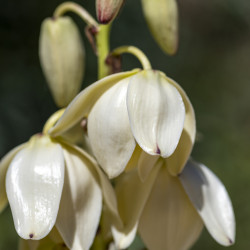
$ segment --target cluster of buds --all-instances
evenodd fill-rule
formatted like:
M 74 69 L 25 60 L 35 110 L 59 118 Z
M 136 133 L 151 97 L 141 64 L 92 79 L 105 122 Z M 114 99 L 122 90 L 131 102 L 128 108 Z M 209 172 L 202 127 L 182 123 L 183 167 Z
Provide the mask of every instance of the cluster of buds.
M 233 208 L 228 194 L 222 182 L 205 166 L 192 160 L 190 156 L 195 141 L 196 125 L 194 109 L 187 95 L 180 85 L 160 71 L 152 69 L 148 60 L 140 50 L 130 47 L 123 47 L 110 54 L 120 54 L 133 51 L 142 63 L 142 68 L 108 75 L 91 84 L 76 96 L 79 91 L 83 77 L 84 51 L 78 29 L 69 17 L 58 17 L 45 20 L 42 25 L 40 40 L 40 57 L 43 70 L 56 104 L 60 107 L 67 107 L 52 115 L 46 123 L 42 132 L 31 137 L 29 141 L 15 148 L 2 159 L 0 165 L 0 211 L 10 204 L 16 230 L 22 239 L 19 246 L 20 250 L 47 249 L 48 246 L 54 249 L 89 250 L 99 233 L 102 233 L 102 241 L 112 249 L 124 249 L 129 247 L 138 233 L 149 250 L 172 250 L 189 249 L 198 238 L 204 225 L 215 240 L 225 246 L 233 245 L 235 237 L 235 222 Z M 153 1 L 142 0 L 144 13 L 151 30 L 161 47 L 169 54 L 173 54 L 177 47 L 177 8 L 175 0 L 159 1 L 152 7 Z M 98 20 L 102 23 L 111 22 L 116 16 L 124 2 L 123 0 L 96 0 Z M 76 132 L 77 141 L 71 137 Z M 163 21 L 165 14 L 168 21 Z

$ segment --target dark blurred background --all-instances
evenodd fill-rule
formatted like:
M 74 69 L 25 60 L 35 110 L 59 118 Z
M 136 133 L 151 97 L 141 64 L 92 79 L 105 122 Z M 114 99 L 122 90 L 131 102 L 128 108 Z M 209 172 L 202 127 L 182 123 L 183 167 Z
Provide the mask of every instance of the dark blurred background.
M 236 244 L 229 249 L 245 250 L 250 249 L 250 149 L 249 145 L 250 133 L 250 6 L 249 0 L 212 0 L 208 1 L 192 0 L 178 0 L 180 21 L 180 28 L 179 49 L 176 55 L 172 57 L 165 55 L 158 47 L 148 31 L 141 9 L 140 1 L 127 0 L 125 6 L 113 25 L 111 36 L 111 48 L 122 45 L 135 45 L 142 49 L 149 58 L 154 68 L 162 70 L 170 77 L 176 80 L 186 91 L 192 102 L 196 112 L 198 139 L 192 154 L 195 159 L 205 164 L 218 175 L 225 185 L 231 197 L 235 211 L 237 227 Z M 62 2 L 58 0 L 0 0 L 1 5 L 0 10 L 0 158 L 16 145 L 28 140 L 30 136 L 42 130 L 43 125 L 46 120 L 56 108 L 50 94 L 39 64 L 38 51 L 38 42 L 41 23 L 45 17 L 51 16 L 56 6 Z M 16 249 L 18 238 L 15 232 L 9 207 L 0 214 L 0 250 Z M 86 50 L 86 69 L 84 82 L 85 86 L 96 80 L 96 59 L 85 37 L 84 38 Z M 192 249 L 214 250 L 223 248 L 212 239 L 205 229 L 200 239 Z M 135 58 L 127 55 L 123 57 L 124 69 L 130 69 L 140 66 Z M 75 1 L 80 3 L 95 16 L 94 1 L 90 0 Z M 82 32 L 85 26 L 77 16 L 72 15 Z M 142 249 L 137 244 L 130 249 Z

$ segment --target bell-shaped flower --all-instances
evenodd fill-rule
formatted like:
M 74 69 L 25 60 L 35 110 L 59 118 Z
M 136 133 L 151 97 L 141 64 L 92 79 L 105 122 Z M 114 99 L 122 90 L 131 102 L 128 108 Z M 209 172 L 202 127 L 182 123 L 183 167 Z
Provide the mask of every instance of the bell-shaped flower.
M 117 15 L 122 7 L 125 0 L 96 0 L 96 12 L 99 23 L 106 24 L 112 21 Z
M 81 249 L 86 250 L 90 248 L 94 239 L 101 215 L 103 197 L 112 214 L 116 214 L 116 199 L 113 189 L 106 176 L 100 171 L 99 167 L 94 159 L 80 148 L 64 141 L 60 138 L 52 138 L 46 134 L 39 134 L 34 136 L 26 143 L 15 148 L 2 159 L 0 165 L 0 208 L 3 209 L 9 201 L 17 233 L 24 239 L 40 240 L 49 234 L 55 225 L 66 245 L 69 249 L 76 250 Z
M 65 107 L 76 95 L 80 90 L 83 78 L 85 62 L 84 63 L 85 53 L 80 33 L 74 21 L 69 17 L 60 17 L 55 19 L 49 18 L 45 19 L 42 24 L 41 29 L 39 43 L 39 54 L 41 65 L 50 89 L 55 102 L 60 107 Z
M 183 132 L 186 128 L 185 121 L 186 111 L 192 112 L 192 107 L 185 93 L 178 84 L 168 78 L 161 72 L 153 70 L 145 70 L 139 71 L 134 71 L 116 74 L 105 78 L 91 85 L 77 96 L 72 102 L 56 125 L 51 129 L 50 134 L 55 135 L 60 134 L 71 127 L 83 117 L 88 117 L 88 134 L 90 143 L 94 154 L 100 165 L 108 175 L 111 178 L 118 176 L 125 168 L 136 152 L 135 148 L 137 144 L 148 154 L 164 157 L 170 157 L 176 149 L 180 139 L 185 141 L 189 131 Z M 192 143 L 188 143 L 186 149 L 180 148 L 182 154 L 185 150 L 189 154 L 192 147 Z M 194 141 L 192 133 L 190 141 Z M 180 169 L 172 171 L 178 173 Z M 176 160 L 177 156 L 172 160 Z M 187 118 L 189 121 L 190 115 Z
M 142 6 L 143 12 L 149 28 L 154 38 L 162 50 L 167 53 L 171 55 L 175 53 L 177 49 L 178 45 L 178 8 L 176 0 L 159 0 L 155 1 L 149 0 L 142 0 Z
M 135 169 L 118 177 L 116 181 L 116 191 L 119 211 L 125 227 L 121 230 L 113 226 L 113 233 L 116 245 L 119 250 L 128 247 L 134 238 L 130 235 L 138 229 L 139 233 L 147 248 L 151 250 L 170 250 L 189 249 L 195 242 L 198 238 L 202 230 L 204 224 L 209 232 L 216 241 L 224 246 L 228 246 L 234 243 L 235 237 L 235 220 L 232 205 L 226 189 L 219 179 L 205 166 L 196 162 L 189 160 L 181 174 L 178 176 L 174 176 L 169 173 L 168 162 L 160 157 L 154 164 L 154 166 L 147 178 L 143 183 L 139 177 L 138 173 Z M 150 163 L 145 161 L 145 164 L 151 165 L 152 159 Z

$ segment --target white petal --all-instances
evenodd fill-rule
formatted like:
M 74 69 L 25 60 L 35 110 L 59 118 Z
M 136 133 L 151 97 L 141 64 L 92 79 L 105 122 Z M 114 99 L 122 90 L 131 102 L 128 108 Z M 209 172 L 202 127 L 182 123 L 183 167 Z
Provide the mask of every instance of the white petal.
M 169 172 L 173 175 L 178 175 L 183 169 L 189 157 L 193 147 L 195 139 L 196 131 L 196 123 L 194 110 L 190 101 L 184 90 L 175 82 L 172 79 L 168 78 L 162 73 L 163 77 L 167 78 L 170 83 L 175 87 L 181 95 L 185 106 L 185 116 L 184 127 L 177 147 L 173 154 L 169 157 L 166 160 Z
M 121 244 L 124 248 L 124 244 L 130 245 L 133 239 L 130 235 L 134 235 L 133 232 L 137 226 L 137 224 L 145 204 L 149 196 L 156 177 L 159 170 L 163 163 L 160 159 L 154 166 L 152 170 L 147 179 L 142 183 L 138 175 L 137 169 L 132 170 L 129 172 L 118 177 L 116 183 L 116 191 L 118 203 L 118 207 L 120 215 L 124 224 L 124 228 L 116 228 L 116 232 L 119 237 L 115 237 L 116 242 L 115 242 L 118 248 Z M 121 237 L 124 236 L 124 238 Z
M 88 250 L 92 244 L 99 224 L 102 205 L 102 193 L 98 183 L 97 184 L 96 178 L 92 173 L 91 168 L 93 168 L 90 161 L 73 149 L 68 147 L 63 149 L 66 165 L 65 178 L 65 182 L 59 211 L 56 226 L 68 248 L 72 250 Z
M 218 178 L 206 167 L 202 164 L 197 163 L 193 161 L 189 161 L 180 176 L 180 179 L 190 199 L 200 215 L 203 220 L 205 224 L 207 229 L 217 242 L 223 245 L 227 246 L 233 244 L 235 239 L 235 221 L 234 214 L 231 202 L 227 192 L 224 186 Z
M 62 116 L 53 128 L 51 128 L 50 133 L 51 136 L 55 136 L 60 135 L 67 130 L 80 121 L 82 118 L 87 117 L 91 109 L 100 96 L 108 89 L 114 85 L 121 80 L 134 74 L 139 70 L 134 70 L 132 71 L 119 73 L 108 76 L 92 84 L 77 95 L 74 99 L 69 105 Z
M 203 227 L 202 221 L 192 205 L 181 185 L 177 177 L 171 177 L 165 165 L 163 166 L 159 172 L 154 186 L 141 216 L 139 226 L 139 232 L 146 246 L 151 250 L 184 250 L 189 249 L 192 244 L 196 241 L 200 234 Z
M 131 77 L 131 80 L 128 88 L 127 99 L 127 104 L 130 122 L 133 134 L 136 140 L 143 150 L 152 155 L 160 155 L 163 157 L 169 157 L 175 150 L 179 141 L 183 128 L 185 113 L 185 108 L 181 96 L 176 88 L 165 79 L 159 71 L 145 70 Z
M 18 146 L 13 149 L 2 158 L 0 164 L 0 213 L 5 208 L 8 203 L 5 184 L 6 174 L 9 166 L 11 162 L 14 157 L 19 151 L 25 147 L 26 143 L 23 144 Z
M 90 113 L 88 119 L 88 133 L 93 152 L 101 166 L 110 178 L 118 176 L 125 168 L 134 151 L 136 145 L 130 126 L 126 103 L 127 87 L 129 82 L 129 78 L 126 78 L 112 87 L 103 94 L 96 103 Z
M 6 180 L 6 190 L 12 213 L 16 230 L 21 237 L 25 239 L 40 239 L 46 236 L 50 231 L 54 225 L 59 207 L 64 179 L 64 160 L 61 147 L 59 144 L 54 143 L 47 137 L 42 137 L 38 135 L 32 138 L 25 148 L 18 152 L 12 161 L 7 173 Z

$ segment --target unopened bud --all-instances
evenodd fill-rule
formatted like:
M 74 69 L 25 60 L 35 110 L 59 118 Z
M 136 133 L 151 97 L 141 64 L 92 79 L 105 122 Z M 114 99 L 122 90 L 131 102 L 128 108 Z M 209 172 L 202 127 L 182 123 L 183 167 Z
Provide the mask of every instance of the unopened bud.
M 142 4 L 144 15 L 148 24 L 150 30 L 154 38 L 163 51 L 171 55 L 175 53 L 177 49 L 178 43 L 178 9 L 177 5 L 176 0 L 154 0 L 156 1 L 148 0 L 142 0 Z
M 115 18 L 122 6 L 125 0 L 96 0 L 96 9 L 98 21 L 103 24 L 109 23 L 111 21 Z
M 76 95 L 79 92 L 83 78 L 84 72 L 84 60 L 85 54 L 83 45 L 80 34 L 76 25 L 70 17 L 60 17 L 55 19 L 49 18 L 45 19 L 42 24 L 41 29 L 39 45 L 39 53 L 41 65 L 53 97 L 56 104 L 60 107 L 65 107 Z

